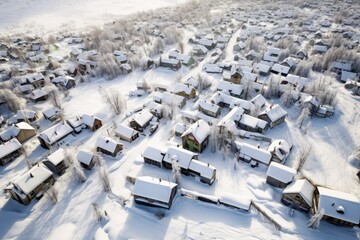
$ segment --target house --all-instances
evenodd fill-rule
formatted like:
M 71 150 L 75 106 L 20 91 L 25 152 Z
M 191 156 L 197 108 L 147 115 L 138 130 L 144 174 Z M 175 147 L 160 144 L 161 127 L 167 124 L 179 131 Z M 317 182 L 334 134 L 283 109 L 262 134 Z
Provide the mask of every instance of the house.
M 246 48 L 246 44 L 242 41 L 238 42 L 233 46 L 233 51 L 240 51 L 245 49 Z
M 77 153 L 76 158 L 79 161 L 80 165 L 86 169 L 90 170 L 95 166 L 96 162 L 96 158 L 94 154 L 90 152 L 82 150 L 81 150 Z
M 267 101 L 263 95 L 262 94 L 258 94 L 250 100 L 252 104 L 253 103 L 254 104 L 256 108 L 260 110 L 261 109 L 265 107 L 267 103 Z
M 330 189 L 322 187 L 317 187 L 314 193 L 313 204 L 313 208 L 314 213 L 318 213 L 319 211 L 323 211 L 323 219 L 329 222 L 337 225 L 348 226 L 353 227 L 351 226 L 359 225 L 360 219 L 360 203 L 358 199 L 352 194 Z
M 245 55 L 245 59 L 253 61 L 259 57 L 261 55 L 253 50 L 251 50 Z
M 290 70 L 290 67 L 286 66 L 285 66 L 277 63 L 273 65 L 271 69 L 271 72 L 275 74 L 281 74 L 283 76 L 287 76 Z
M 25 110 L 18 110 L 15 117 L 16 117 L 16 122 L 31 122 L 35 121 L 37 116 L 36 117 L 36 112 L 31 110 L 23 109 Z
M 37 197 L 48 189 L 54 184 L 55 180 L 51 171 L 44 166 L 39 164 L 22 174 L 19 178 L 14 181 L 10 187 L 6 188 L 6 191 L 10 193 L 10 197 L 22 204 L 28 205 L 33 199 Z
M 224 91 L 230 95 L 235 97 L 240 98 L 240 96 L 243 90 L 241 85 L 239 84 L 235 84 L 231 82 L 225 81 L 220 80 L 217 86 L 217 91 Z
M 60 176 L 63 174 L 68 166 L 68 164 L 66 161 L 66 153 L 63 148 L 60 148 L 54 152 L 46 157 L 46 158 L 43 162 L 44 165 L 54 173 Z
M 88 128 L 93 131 L 95 131 L 101 127 L 102 125 L 102 120 L 96 117 L 85 114 L 81 117 L 82 121 L 86 126 Z
M 82 132 L 82 129 L 86 128 L 85 124 L 83 122 L 81 117 L 76 116 L 76 117 L 68 119 L 66 121 L 71 127 L 74 131 L 74 132 L 78 134 Z
M 43 74 L 41 73 L 34 73 L 36 74 L 31 74 L 24 76 L 25 79 L 27 83 L 31 84 L 35 89 L 37 88 L 41 88 L 45 86 L 45 78 Z
M 265 64 L 260 62 L 261 63 L 257 63 L 254 68 L 255 73 L 257 73 L 262 76 L 268 76 L 270 73 L 272 65 Z
M 154 116 L 152 115 L 148 109 L 143 109 L 143 110 L 135 115 L 129 123 L 130 127 L 138 131 L 143 132 L 145 129 L 150 123 L 150 122 Z
M 21 143 L 23 143 L 36 135 L 36 131 L 32 126 L 25 122 L 20 122 L 11 127 L 0 134 L 0 140 L 5 142 L 13 138 L 15 138 Z
M 59 108 L 55 107 L 50 107 L 52 108 L 47 109 L 42 112 L 45 119 L 49 120 L 49 121 L 53 122 L 59 118 L 61 113 L 61 110 Z
M 358 74 L 356 73 L 343 70 L 341 72 L 340 81 L 345 83 L 346 81 L 351 80 L 356 80 L 358 78 Z
M 190 66 L 194 64 L 195 62 L 194 58 L 191 56 L 190 56 L 183 54 L 179 53 L 176 49 L 175 51 L 171 51 L 169 54 L 169 59 L 175 59 L 180 61 L 183 65 Z
M 175 136 L 179 137 L 186 131 L 186 127 L 185 125 L 181 123 L 177 123 L 174 128 L 174 130 Z
M 352 92 L 353 95 L 357 95 L 360 96 L 360 82 L 358 82 L 349 80 L 345 83 L 344 87 L 346 87 L 344 88 Z
M 244 130 L 254 132 L 265 133 L 265 132 L 268 128 L 268 123 L 265 121 L 247 114 L 243 114 L 240 120 L 240 121 L 237 122 L 237 127 Z
M 117 157 L 116 156 L 119 152 L 123 150 L 123 145 L 108 137 L 101 137 L 101 136 L 97 138 L 96 145 L 96 150 L 105 154 L 110 155 L 113 157 Z
M 35 89 L 29 96 L 30 100 L 35 103 L 42 101 L 44 101 L 48 99 L 49 95 L 50 94 L 43 89 Z
M 153 101 L 151 102 L 147 105 L 147 107 L 154 116 L 160 119 L 163 117 L 163 111 L 164 107 L 160 104 L 156 102 Z
M 54 145 L 56 144 L 60 145 L 63 144 L 62 140 L 64 139 L 68 136 L 73 132 L 73 130 L 68 124 L 64 123 L 59 123 L 47 129 L 39 134 L 38 138 L 40 143 L 42 147 L 48 149 Z
M 342 71 L 346 71 L 350 72 L 351 71 L 353 66 L 352 62 L 351 62 L 344 60 L 339 60 L 332 62 L 331 67 L 330 65 L 331 71 L 339 73 Z
M 271 162 L 271 163 L 268 168 L 266 176 L 266 183 L 267 183 L 275 187 L 282 188 L 284 188 L 293 181 L 293 179 L 296 174 L 296 170 L 293 169 L 282 164 L 274 162 Z
M 244 197 L 239 196 L 232 193 L 226 192 L 224 192 L 220 194 L 218 201 L 221 204 L 227 207 L 228 207 L 241 210 L 248 211 L 250 210 L 251 203 L 251 199 Z
M 148 146 L 144 151 L 142 154 L 145 164 L 146 163 L 160 167 L 160 168 L 163 167 L 163 160 L 165 153 L 163 150 L 157 147 L 152 146 Z M 171 166 L 167 167 L 170 168 L 171 168 Z
M 163 162 L 163 167 L 168 169 L 172 169 L 174 161 L 176 161 L 178 166 L 180 169 L 181 173 L 186 174 L 184 175 L 189 175 L 189 166 L 192 160 L 194 159 L 198 160 L 198 154 L 195 153 L 183 148 L 170 146 L 167 150 L 164 155 Z
M 11 140 L 3 144 L 0 144 L 0 165 L 4 166 L 6 164 L 11 161 L 13 161 L 16 157 L 20 156 L 22 147 L 21 143 L 16 139 L 11 139 Z
M 164 106 L 164 104 L 170 106 L 171 108 L 175 107 L 182 108 L 186 105 L 186 99 L 182 96 L 167 92 L 163 92 L 161 96 L 161 102 Z
M 161 58 L 160 61 L 160 66 L 163 67 L 169 68 L 175 71 L 176 71 L 181 68 L 181 62 L 179 60 L 175 59 L 165 59 Z
M 271 129 L 272 128 L 276 126 L 285 121 L 286 115 L 287 117 L 287 112 L 278 105 L 277 104 L 271 107 L 270 108 L 270 109 L 263 112 L 258 115 L 258 118 L 267 121 Z
M 293 146 L 286 141 L 282 139 L 280 140 L 276 140 L 272 141 L 269 147 L 268 146 L 268 151 L 272 154 L 272 158 L 271 160 L 275 162 L 284 163 L 288 157 Z
M 267 50 L 268 51 L 264 54 L 263 59 L 264 61 L 275 62 L 275 63 L 278 62 L 281 50 L 278 48 L 269 47 Z
M 295 61 L 296 60 L 290 57 L 289 57 L 285 59 L 279 64 L 281 65 L 289 67 L 291 69 L 288 71 L 291 71 L 295 69 L 297 64 L 297 62 Z
M 208 144 L 210 132 L 210 127 L 206 122 L 202 120 L 199 120 L 193 124 L 185 131 L 181 137 L 182 137 L 182 144 L 184 149 L 187 149 L 191 151 L 200 152 L 200 153 L 205 149 Z
M 208 51 L 208 50 L 205 46 L 201 45 L 194 45 L 192 50 L 191 53 L 194 56 L 203 57 L 201 56 L 206 56 L 206 55 Z
M 118 62 L 124 64 L 122 63 L 127 63 L 128 59 L 126 54 L 122 51 L 116 50 L 113 53 L 113 54 Z
M 137 204 L 141 204 L 150 206 L 163 208 L 170 209 L 172 205 L 172 203 L 177 191 L 177 184 L 160 179 L 156 179 L 148 176 L 144 176 L 140 177 L 137 177 L 134 186 L 132 193 L 134 197 L 134 199 Z
M 221 107 L 232 108 L 240 106 L 244 111 L 247 115 L 248 114 L 254 110 L 255 106 L 251 101 L 249 101 L 233 97 L 233 96 L 228 95 L 223 92 L 216 92 L 210 99 L 211 102 L 220 106 Z
M 68 90 L 74 87 L 75 87 L 76 83 L 74 78 L 70 76 L 59 76 L 57 77 L 52 79 L 51 82 L 57 86 L 57 87 Z
M 205 38 L 201 38 L 198 42 L 198 44 L 205 46 L 208 50 L 211 50 L 215 48 L 217 43 L 216 41 L 211 39 Z
M 221 108 L 219 106 L 209 102 L 203 100 L 199 100 L 199 111 L 209 116 L 216 118 L 220 115 L 221 111 Z
M 248 163 L 252 162 L 266 164 L 264 165 L 269 165 L 269 164 L 271 160 L 271 154 L 268 150 L 260 149 L 260 147 L 255 146 L 245 143 L 240 143 L 236 142 L 237 147 L 239 151 L 238 155 L 238 159 L 244 161 Z
M 139 132 L 129 127 L 122 124 L 118 125 L 115 131 L 116 136 L 118 136 L 121 140 L 125 140 L 126 141 L 131 142 L 138 138 L 139 136 Z
M 295 179 L 292 183 L 285 187 L 282 194 L 281 202 L 290 207 L 304 212 L 308 212 L 313 205 L 313 196 L 315 188 L 312 185 L 308 180 L 304 179 Z
M 196 96 L 196 92 L 195 88 L 189 85 L 188 85 L 181 83 L 176 83 L 173 89 L 173 92 L 178 95 L 179 95 L 188 99 L 194 98 Z
M 332 106 L 322 105 L 321 105 L 316 97 L 310 95 L 304 99 L 304 107 L 307 107 L 312 115 L 315 115 L 322 118 L 329 117 L 334 115 L 334 109 Z
M 314 45 L 313 50 L 314 53 L 322 54 L 327 52 L 328 48 L 328 46 L 322 45 Z
M 245 74 L 241 71 L 236 71 L 231 73 L 229 81 L 235 84 L 240 84 L 242 79 L 243 79 L 244 75 Z
M 203 70 L 208 73 L 221 74 L 223 73 L 223 68 L 222 68 L 218 66 L 220 65 L 216 64 L 207 63 L 203 65 Z
M 206 183 L 210 185 L 215 181 L 216 177 L 216 168 L 208 164 L 195 159 L 192 159 L 189 165 L 189 174 L 200 177 L 200 181 L 204 183 Z

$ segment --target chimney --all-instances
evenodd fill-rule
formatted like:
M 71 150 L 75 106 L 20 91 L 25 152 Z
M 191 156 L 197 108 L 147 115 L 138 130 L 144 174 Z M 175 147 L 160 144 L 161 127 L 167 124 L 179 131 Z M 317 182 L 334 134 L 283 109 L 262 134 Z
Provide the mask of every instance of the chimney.
M 208 168 L 209 167 L 209 163 L 207 163 Z
M 159 182 L 161 182 L 161 178 L 159 178 Z
M 33 178 L 34 177 L 32 173 L 30 173 L 30 177 Z
M 106 140 L 106 143 L 110 142 L 108 141 L 110 140 Z
M 279 145 L 281 145 L 281 141 L 279 141 Z

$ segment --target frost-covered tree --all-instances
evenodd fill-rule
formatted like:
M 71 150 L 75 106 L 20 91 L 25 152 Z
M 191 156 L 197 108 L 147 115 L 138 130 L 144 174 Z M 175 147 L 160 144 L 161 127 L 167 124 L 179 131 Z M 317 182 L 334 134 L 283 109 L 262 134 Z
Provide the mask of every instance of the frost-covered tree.
M 308 222 L 308 228 L 317 229 L 319 228 L 321 219 L 323 218 L 324 213 L 324 209 L 321 209 L 321 210 L 314 214 Z
M 127 106 L 126 101 L 120 92 L 114 89 L 108 90 L 107 90 L 100 86 L 98 90 L 104 102 L 110 106 L 113 111 L 116 115 L 119 115 L 125 111 Z
M 181 174 L 181 170 L 179 165 L 178 164 L 178 157 L 175 155 L 171 157 L 172 163 L 172 172 L 174 180 L 177 184 L 180 184 Z
M 297 123 L 299 127 L 299 129 L 301 129 L 306 119 L 308 119 L 310 115 L 310 110 L 307 108 L 303 108 L 302 111 L 297 120 Z

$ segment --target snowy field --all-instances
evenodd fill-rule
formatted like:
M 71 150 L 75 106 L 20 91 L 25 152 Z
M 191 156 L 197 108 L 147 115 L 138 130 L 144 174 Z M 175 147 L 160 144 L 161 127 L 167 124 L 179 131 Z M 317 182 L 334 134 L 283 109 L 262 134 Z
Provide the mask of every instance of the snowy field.
M 46 195 L 39 200 L 34 200 L 27 206 L 18 203 L 0 190 L 0 239 L 23 240 L 36 239 L 63 240 L 72 239 L 119 240 L 132 239 L 251 239 L 325 239 L 343 240 L 360 239 L 359 228 L 340 227 L 322 220 L 319 228 L 315 230 L 307 227 L 309 215 L 299 211 L 291 212 L 290 208 L 281 203 L 282 189 L 275 188 L 266 183 L 267 166 L 251 167 L 248 163 L 234 160 L 235 155 L 231 153 L 212 152 L 208 146 L 198 159 L 217 168 L 217 179 L 211 187 L 190 176 L 181 176 L 180 184 L 182 188 L 213 196 L 229 193 L 251 199 L 281 225 L 280 231 L 253 208 L 248 212 L 194 200 L 177 194 L 170 210 L 162 210 L 165 216 L 160 219 L 156 216 L 158 209 L 136 204 L 131 193 L 133 186 L 126 180 L 126 176 L 150 176 L 172 181 L 174 177 L 171 170 L 160 168 L 144 163 L 142 155 L 147 146 L 167 147 L 181 144 L 181 138 L 173 135 L 172 130 L 177 123 L 182 121 L 179 113 L 173 120 L 160 119 L 158 130 L 152 135 L 146 130 L 132 144 L 118 139 L 113 132 L 119 123 L 128 124 L 135 110 L 153 100 L 154 93 L 148 92 L 139 97 L 129 96 L 130 91 L 136 90 L 136 83 L 145 78 L 150 87 L 155 84 L 164 84 L 172 87 L 179 81 L 204 74 L 213 86 L 201 92 L 201 98 L 207 98 L 215 92 L 218 81 L 222 80 L 222 74 L 208 74 L 202 71 L 204 63 L 210 59 L 211 52 L 194 67 L 183 66 L 177 71 L 159 67 L 143 71 L 139 69 L 110 80 L 100 77 L 87 78 L 81 82 L 77 78 L 77 86 L 68 91 L 68 96 L 61 95 L 61 104 L 65 119 L 74 118 L 85 113 L 101 118 L 104 125 L 95 132 L 85 129 L 69 142 L 68 151 L 75 154 L 80 150 L 94 151 L 98 136 L 109 136 L 123 144 L 124 150 L 114 158 L 101 153 L 110 178 L 111 192 L 104 192 L 97 170 L 85 171 L 87 179 L 83 184 L 75 181 L 72 172 L 68 171 L 60 177 L 56 177 L 55 187 L 58 192 L 58 202 L 54 205 Z M 352 95 L 344 88 L 344 84 L 331 77 L 331 85 L 337 92 L 335 115 L 329 118 L 314 118 L 306 120 L 306 131 L 298 127 L 299 108 L 284 108 L 288 113 L 285 122 L 263 134 L 270 139 L 284 139 L 293 144 L 293 149 L 285 165 L 295 168 L 299 149 L 306 144 L 312 147 L 311 155 L 303 167 L 301 175 L 317 185 L 351 193 L 360 199 L 360 184 L 356 175 L 359 166 L 353 162 L 355 150 L 360 145 L 360 97 Z M 0 35 L 10 29 L 15 32 L 27 32 L 29 26 L 35 26 L 34 30 L 46 33 L 69 26 L 73 29 L 83 28 L 104 23 L 127 14 L 164 7 L 171 7 L 186 0 L 153 0 L 149 1 L 133 0 L 120 1 L 114 0 L 99 1 L 95 0 L 32 0 L 1 0 L 0 5 Z M 0 188 L 2 189 L 26 170 L 25 157 L 34 164 L 40 161 L 52 151 L 46 150 L 39 145 L 39 140 L 35 137 L 26 142 L 27 156 L 23 155 L 0 169 Z M 126 100 L 126 112 L 116 116 L 99 93 L 99 87 L 109 90 L 117 90 Z M 233 47 L 237 37 L 246 30 L 237 28 L 230 38 L 226 47 L 223 61 L 230 62 L 234 57 Z M 59 49 L 51 52 L 51 56 L 68 55 L 75 45 L 69 45 L 65 39 L 58 43 Z M 37 103 L 27 103 L 28 108 L 40 112 L 51 107 L 50 100 Z M 108 214 L 102 221 L 97 221 L 93 213 L 93 202 Z M 184 33 L 185 52 L 189 52 L 193 46 L 186 41 L 196 30 L 189 26 Z M 188 100 L 182 110 L 193 111 L 197 108 L 198 99 Z M 40 119 L 37 124 L 40 132 L 52 125 L 48 120 Z M 238 140 L 265 147 L 267 143 L 239 138 Z M 164 56 L 179 46 L 171 43 L 163 51 Z M 313 80 L 320 78 L 322 74 L 311 71 L 309 78 Z M 267 102 L 282 104 L 278 97 Z M 223 108 L 220 117 L 224 117 L 230 110 Z M 273 25 L 269 23 L 264 29 L 269 30 Z M 265 83 L 270 77 L 260 77 Z M 223 10 L 215 9 L 217 14 Z
M 67 29 L 77 29 L 92 26 L 98 26 L 104 23 L 113 21 L 115 19 L 125 15 L 141 11 L 153 10 L 160 7 L 174 6 L 187 0 L 153 0 L 149 1 L 135 0 L 105 0 L 101 1 L 95 0 L 64 0 L 60 1 L 54 0 L 2 0 L 0 3 L 0 33 L 17 32 L 42 32 L 46 34 L 50 31 L 55 31 Z

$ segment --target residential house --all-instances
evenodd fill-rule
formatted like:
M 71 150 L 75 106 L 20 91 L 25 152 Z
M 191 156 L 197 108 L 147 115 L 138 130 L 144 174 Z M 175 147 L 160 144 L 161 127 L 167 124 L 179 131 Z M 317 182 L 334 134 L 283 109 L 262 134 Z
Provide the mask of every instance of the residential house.
M 16 117 L 16 122 L 32 122 L 36 120 L 37 116 L 36 117 L 36 112 L 31 110 L 23 109 L 25 110 L 18 110 L 15 117 Z
M 208 50 L 205 46 L 201 45 L 194 45 L 192 50 L 191 53 L 194 56 L 201 57 L 206 56 L 206 55 L 208 51 Z
M 48 99 L 49 95 L 49 93 L 43 89 L 35 89 L 29 96 L 30 100 L 35 103 L 42 101 L 44 101 Z
M 99 129 L 102 125 L 102 120 L 96 117 L 85 114 L 81 117 L 82 121 L 86 126 L 88 128 L 93 131 L 95 131 Z
M 265 133 L 265 132 L 268 128 L 268 123 L 265 121 L 247 114 L 243 114 L 239 121 L 237 123 L 237 127 L 244 130 L 254 132 Z
M 42 112 L 45 119 L 46 119 L 52 122 L 56 121 L 60 117 L 61 111 L 59 108 L 55 107 L 50 107 L 52 108 L 47 109 Z
M 61 176 L 65 171 L 68 166 L 68 164 L 66 158 L 66 153 L 63 148 L 59 148 L 59 149 L 47 156 L 45 160 L 43 162 L 44 165 L 51 170 L 51 171 L 59 176 Z
M 73 77 L 69 76 L 60 76 L 55 78 L 54 78 L 50 81 L 58 87 L 62 89 L 64 89 L 68 90 L 76 86 L 75 79 Z
M 265 61 L 274 62 L 274 63 L 278 62 L 281 50 L 278 48 L 269 47 L 267 50 L 268 51 L 264 54 L 263 59 Z
M 201 38 L 198 42 L 198 44 L 205 46 L 208 50 L 211 50 L 215 48 L 217 43 L 216 41 L 211 39 L 205 38 Z
M 163 67 L 169 68 L 175 71 L 176 71 L 181 68 L 181 62 L 179 60 L 175 59 L 165 59 L 161 58 L 160 61 L 160 66 Z
M 293 169 L 282 164 L 274 162 L 271 162 L 271 163 L 268 168 L 266 176 L 266 183 L 267 183 L 275 187 L 282 188 L 284 188 L 293 181 L 293 179 L 296 174 L 296 170 Z
M 139 136 L 139 132 L 129 127 L 122 124 L 118 125 L 115 131 L 116 136 L 118 136 L 121 140 L 125 140 L 126 141 L 131 142 L 138 138 Z
M 136 203 L 150 206 L 163 208 L 170 209 L 172 205 L 172 203 L 177 191 L 177 184 L 160 179 L 156 179 L 151 177 L 145 176 L 137 177 L 134 186 L 132 193 L 134 197 Z
M 285 187 L 282 194 L 281 202 L 290 207 L 304 212 L 308 212 L 313 206 L 313 196 L 315 188 L 312 185 L 308 180 L 304 179 L 295 179 L 292 183 Z
M 266 106 L 267 102 L 267 101 L 263 95 L 261 94 L 257 94 L 255 97 L 250 100 L 255 106 L 258 110 L 260 110 Z
M 101 137 L 101 136 L 97 138 L 96 145 L 96 150 L 110 156 L 115 157 L 119 152 L 123 150 L 123 145 L 108 137 Z
M 0 140 L 4 142 L 9 140 L 13 138 L 15 138 L 21 143 L 23 143 L 36 135 L 36 131 L 32 126 L 25 122 L 20 122 L 9 128 L 0 134 Z
M 182 137 L 182 144 L 184 149 L 188 149 L 188 150 L 197 152 L 201 152 L 205 149 L 208 144 L 210 132 L 210 127 L 206 122 L 202 120 L 199 120 L 193 124 L 185 131 L 181 137 Z
M 76 117 L 68 119 L 66 121 L 71 127 L 74 131 L 74 132 L 78 134 L 82 132 L 82 129 L 86 128 L 85 124 L 83 122 L 81 117 L 76 116 Z
M 189 174 L 199 177 L 201 182 L 206 183 L 210 185 L 213 184 L 216 178 L 216 168 L 212 166 L 208 163 L 205 163 L 195 159 L 192 159 L 189 165 L 189 171 L 188 169 Z
M 188 85 L 181 83 L 176 83 L 173 89 L 173 92 L 178 95 L 179 95 L 188 99 L 194 98 L 196 96 L 196 92 L 195 88 L 189 85 Z
M 249 211 L 250 209 L 251 203 L 251 199 L 244 197 L 239 196 L 232 193 L 227 192 L 223 192 L 219 197 L 218 202 L 223 205 L 227 207 L 228 207 L 245 211 Z
M 126 54 L 122 51 L 116 50 L 113 52 L 113 54 L 118 62 L 122 64 L 127 63 L 128 59 Z
M 236 51 L 240 51 L 245 49 L 246 48 L 246 44 L 242 41 L 239 42 L 238 42 L 233 46 L 233 50 Z
M 324 117 L 322 118 L 333 116 L 335 111 L 333 107 L 331 106 L 325 105 L 321 105 L 316 97 L 309 95 L 311 96 L 306 97 L 304 101 L 304 107 L 307 107 L 310 111 L 311 115 L 315 115 L 319 117 Z
M 224 91 L 229 95 L 233 96 L 234 97 L 240 98 L 240 96 L 243 90 L 241 85 L 239 84 L 235 84 L 231 82 L 225 81 L 220 80 L 217 86 L 217 91 Z
M 52 186 L 54 184 L 55 180 L 51 171 L 44 166 L 39 164 L 36 165 L 29 170 L 24 173 L 18 178 L 8 187 L 7 186 L 6 191 L 10 193 L 10 197 L 22 204 L 28 205 L 33 199 L 37 197 Z
M 282 139 L 280 140 L 276 140 L 272 141 L 269 147 L 268 146 L 268 151 L 272 154 L 272 158 L 271 160 L 275 162 L 284 163 L 288 157 L 293 146 L 286 141 Z
M 182 108 L 186 105 L 186 101 L 185 97 L 171 93 L 167 92 L 163 92 L 161 96 L 161 103 L 169 106 L 173 108 L 174 107 Z
M 154 116 L 152 115 L 148 109 L 143 109 L 143 110 L 135 115 L 129 123 L 130 127 L 138 131 L 143 132 L 145 129 L 150 123 L 150 122 Z
M 323 219 L 329 222 L 337 225 L 348 226 L 352 227 L 353 226 L 359 225 L 360 219 L 360 203 L 358 199 L 352 194 L 330 189 L 323 187 L 317 187 L 314 193 L 313 204 L 313 209 L 314 213 L 323 212 Z
M 223 72 L 223 68 L 222 68 L 217 64 L 215 64 L 207 63 L 203 65 L 203 70 L 208 73 L 218 74 L 222 74 Z
M 40 143 L 42 147 L 48 149 L 56 144 L 60 145 L 64 143 L 63 140 L 73 132 L 73 130 L 68 124 L 64 123 L 59 123 L 45 130 L 39 134 L 38 138 Z
M 148 146 L 144 151 L 142 154 L 142 156 L 144 160 L 144 162 L 149 164 L 154 165 L 161 168 L 162 166 L 163 168 L 163 160 L 165 153 L 165 151 L 157 147 L 152 146 Z M 171 169 L 171 165 L 167 167 Z
M 244 75 L 245 74 L 241 71 L 236 71 L 231 73 L 229 81 L 235 84 L 240 84 L 242 79 L 243 79 Z
M 270 65 L 262 63 L 263 62 L 265 61 L 263 61 L 261 62 L 256 64 L 254 68 L 255 73 L 257 73 L 262 76 L 267 76 L 269 75 L 271 70 L 272 64 Z
M 271 107 L 270 108 L 270 109 L 263 112 L 258 115 L 258 118 L 267 121 L 271 129 L 272 128 L 276 126 L 285 121 L 286 115 L 287 117 L 287 112 L 278 105 L 277 104 Z
M 251 163 L 252 165 L 260 163 L 262 164 L 269 165 L 272 157 L 270 152 L 266 150 L 262 149 L 258 146 L 254 146 L 246 143 L 240 143 L 236 142 L 237 147 L 239 151 L 238 158 L 240 160 L 242 160 L 248 163 Z
M 4 166 L 6 164 L 11 161 L 13 161 L 16 157 L 20 156 L 22 147 L 21 143 L 16 139 L 11 139 L 11 140 L 2 144 L 0 144 L 0 165 Z
M 281 74 L 283 76 L 287 76 L 290 70 L 290 67 L 276 63 L 276 64 L 273 65 L 271 69 L 271 72 L 275 74 Z
M 79 162 L 81 166 L 88 170 L 90 170 L 95 166 L 96 162 L 96 156 L 92 153 L 87 151 L 81 150 L 77 153 L 76 158 Z
M 175 136 L 179 137 L 186 131 L 186 127 L 185 125 L 181 123 L 177 123 L 174 128 L 174 130 Z
M 178 147 L 170 146 L 167 150 L 164 155 L 163 162 L 163 167 L 168 169 L 172 169 L 174 161 L 176 161 L 177 165 L 180 169 L 181 173 L 186 174 L 184 175 L 189 175 L 189 166 L 192 160 L 194 159 L 198 160 L 198 154 L 195 153 L 186 149 Z
M 35 89 L 44 87 L 45 85 L 45 78 L 43 74 L 39 73 L 34 73 L 36 74 L 30 74 L 23 77 L 26 79 L 26 83 L 28 83 L 32 85 Z
M 216 118 L 220 115 L 221 111 L 221 108 L 219 106 L 209 102 L 203 100 L 199 100 L 199 111 L 209 116 Z

